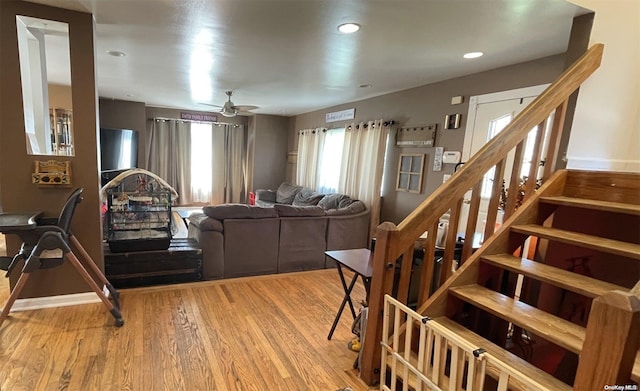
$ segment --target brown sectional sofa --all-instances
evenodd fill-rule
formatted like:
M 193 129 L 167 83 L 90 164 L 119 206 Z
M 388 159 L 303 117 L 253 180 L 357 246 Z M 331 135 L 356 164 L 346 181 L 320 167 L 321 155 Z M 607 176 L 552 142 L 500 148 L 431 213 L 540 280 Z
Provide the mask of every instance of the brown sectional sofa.
M 333 267 L 334 263 L 326 258 L 323 251 L 368 247 L 370 212 L 362 202 L 350 199 L 343 195 L 329 195 L 327 201 L 319 205 L 296 206 L 285 204 L 275 204 L 270 207 L 249 206 L 242 204 L 227 204 L 202 208 L 204 213 L 190 215 L 189 235 L 198 241 L 203 251 L 203 279 L 215 279 L 319 269 Z

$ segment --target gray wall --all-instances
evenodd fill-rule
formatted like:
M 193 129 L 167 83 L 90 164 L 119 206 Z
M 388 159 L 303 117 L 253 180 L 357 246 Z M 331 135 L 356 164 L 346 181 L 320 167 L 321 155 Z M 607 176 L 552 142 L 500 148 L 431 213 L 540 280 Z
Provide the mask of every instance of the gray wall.
M 286 180 L 286 162 L 289 132 L 289 118 L 280 116 L 266 115 L 257 114 L 249 118 L 248 155 L 248 165 L 251 176 L 248 181 L 248 190 L 253 191 L 260 189 L 276 189 L 280 184 Z
M 468 101 L 470 96 L 502 91 L 552 82 L 563 71 L 564 55 L 557 55 L 528 62 L 448 80 L 360 101 L 345 104 L 296 116 L 291 120 L 289 132 L 289 151 L 295 151 L 297 147 L 296 130 L 321 126 L 325 126 L 325 113 L 351 108 L 356 108 L 356 121 L 366 121 L 380 118 L 396 121 L 395 127 L 438 123 L 436 145 L 448 150 L 462 151 L 468 108 Z M 382 192 L 383 200 L 381 212 L 381 221 L 391 221 L 397 224 L 442 183 L 443 175 L 453 173 L 453 165 L 444 165 L 441 172 L 432 171 L 434 148 L 400 148 L 395 146 L 394 137 L 387 152 L 384 170 L 384 180 Z M 395 191 L 395 184 L 400 153 L 423 153 L 427 155 L 421 195 Z M 462 113 L 461 128 L 454 130 L 442 130 L 445 114 Z M 464 95 L 464 104 L 451 105 L 451 96 Z M 290 179 L 295 172 L 295 167 L 288 167 L 287 174 Z M 331 127 L 337 127 L 344 124 L 335 122 Z

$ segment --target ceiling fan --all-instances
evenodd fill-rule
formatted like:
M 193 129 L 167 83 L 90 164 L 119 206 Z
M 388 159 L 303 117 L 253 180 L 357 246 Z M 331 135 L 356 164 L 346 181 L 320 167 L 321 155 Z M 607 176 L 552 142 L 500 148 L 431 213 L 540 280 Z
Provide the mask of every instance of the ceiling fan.
M 220 112 L 223 116 L 228 117 L 234 117 L 237 115 L 255 115 L 249 111 L 258 108 L 257 106 L 247 105 L 236 105 L 231 101 L 231 97 L 233 93 L 230 89 L 224 92 L 228 96 L 228 100 L 221 106 L 203 103 L 201 104 L 218 107 L 221 107 Z

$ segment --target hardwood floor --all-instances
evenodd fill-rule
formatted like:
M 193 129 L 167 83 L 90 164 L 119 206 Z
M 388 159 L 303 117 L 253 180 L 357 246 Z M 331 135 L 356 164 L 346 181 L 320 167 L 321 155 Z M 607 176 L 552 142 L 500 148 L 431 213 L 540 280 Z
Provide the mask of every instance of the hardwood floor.
M 346 310 L 331 341 L 326 338 L 343 294 L 337 271 L 325 270 L 156 287 L 120 290 L 125 325 L 121 328 L 114 327 L 112 318 L 101 303 L 13 313 L 0 328 L 0 390 L 336 390 L 349 385 L 355 391 L 368 389 L 351 367 L 357 354 L 347 349 L 347 343 L 351 338 L 351 317 Z M 364 288 L 359 282 L 353 294 L 354 302 L 364 299 Z M 6 279 L 2 278 L 0 294 L 3 303 L 8 291 Z

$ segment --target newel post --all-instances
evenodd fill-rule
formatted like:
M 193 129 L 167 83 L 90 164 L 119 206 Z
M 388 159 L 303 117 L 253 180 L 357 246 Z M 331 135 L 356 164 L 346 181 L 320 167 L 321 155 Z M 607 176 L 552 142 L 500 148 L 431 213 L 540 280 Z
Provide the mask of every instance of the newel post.
M 610 386 L 628 384 L 636 355 L 640 346 L 640 282 L 631 292 L 611 291 L 598 298 L 594 299 L 588 321 L 585 338 L 573 388 L 575 390 L 600 390 L 615 389 Z
M 373 271 L 370 288 L 368 317 L 362 349 L 362 356 L 360 372 L 361 378 L 369 385 L 379 384 L 381 363 L 381 348 L 383 308 L 385 294 L 391 294 L 392 290 L 394 273 L 397 256 L 391 255 L 391 246 L 398 231 L 395 225 L 389 222 L 384 222 L 377 227 L 375 249 L 373 259 Z

